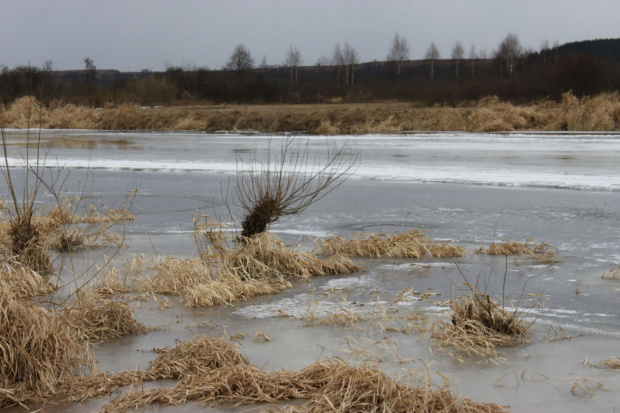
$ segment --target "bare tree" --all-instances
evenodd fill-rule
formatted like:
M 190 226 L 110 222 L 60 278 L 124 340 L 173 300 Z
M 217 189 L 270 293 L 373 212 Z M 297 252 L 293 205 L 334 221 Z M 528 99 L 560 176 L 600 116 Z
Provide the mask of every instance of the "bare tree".
M 243 71 L 251 69 L 254 67 L 255 62 L 248 48 L 243 44 L 238 44 L 235 48 L 229 59 L 226 63 L 224 67 L 225 70 Z
M 523 49 L 518 38 L 515 34 L 509 33 L 500 44 L 497 52 L 497 56 L 503 64 L 509 76 L 512 77 L 517 60 L 523 55 Z
M 245 211 L 242 223 L 242 238 L 265 232 L 271 224 L 281 217 L 299 214 L 334 190 L 351 175 L 359 163 L 359 154 L 351 154 L 347 142 L 340 146 L 335 143 L 328 143 L 325 163 L 316 157 L 310 155 L 308 140 L 304 143 L 292 137 L 283 139 L 279 154 L 273 152 L 271 142 L 262 160 L 257 160 L 255 152 L 247 159 L 238 158 L 234 186 L 234 195 L 231 203 Z
M 332 59 L 326 56 L 322 56 L 317 59 L 316 66 L 322 66 L 320 67 L 328 66 L 332 65 Z
M 344 54 L 341 48 L 339 42 L 335 47 L 333 52 L 333 56 L 332 59 L 333 63 L 336 67 L 337 82 L 339 85 L 340 81 L 340 73 L 341 69 L 345 66 L 345 59 Z
M 475 71 L 476 59 L 477 61 L 478 56 L 475 45 L 472 44 L 471 49 L 470 47 L 469 58 L 472 78 L 474 77 Z
M 437 45 L 433 42 L 432 41 L 428 48 L 425 55 L 425 59 L 429 62 L 430 66 L 430 69 L 431 81 L 435 80 L 434 79 L 434 64 L 435 60 L 440 59 L 440 54 Z
M 345 42 L 343 53 L 344 57 L 345 68 L 346 78 L 346 84 L 354 85 L 354 79 L 355 67 L 359 62 L 359 55 L 357 51 L 347 42 Z
M 297 82 L 298 78 L 298 69 L 302 62 L 301 54 L 299 50 L 296 46 L 291 46 L 287 52 L 284 64 L 290 68 L 290 75 L 292 81 Z
M 96 71 L 96 67 L 94 63 L 94 60 L 88 57 L 87 57 L 83 59 L 85 67 L 85 70 L 90 71 Z
M 402 37 L 397 33 L 394 37 L 389 53 L 387 56 L 387 60 L 390 66 L 391 71 L 398 79 L 403 72 L 404 68 L 404 63 L 409 60 L 409 46 L 406 38 L 403 35 Z
M 261 62 L 259 66 L 259 67 L 263 69 L 266 69 L 268 66 L 267 60 L 265 55 L 264 54 L 261 60 Z
M 463 46 L 461 42 L 457 41 L 453 47 L 452 50 L 451 54 L 451 58 L 455 61 L 456 73 L 456 77 L 458 81 L 459 78 L 459 66 L 460 60 L 462 60 L 464 56 L 464 50 Z

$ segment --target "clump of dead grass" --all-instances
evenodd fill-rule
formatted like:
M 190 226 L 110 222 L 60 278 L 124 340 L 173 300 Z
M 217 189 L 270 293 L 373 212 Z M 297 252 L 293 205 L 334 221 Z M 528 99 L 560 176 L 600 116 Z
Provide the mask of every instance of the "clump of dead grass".
M 417 230 L 413 230 L 405 233 L 396 233 L 392 235 L 368 233 L 354 234 L 347 238 L 335 237 L 320 241 L 316 252 L 321 255 L 334 255 L 338 254 L 350 257 L 356 256 L 363 257 L 420 258 L 425 257 L 460 257 L 468 251 L 465 247 L 453 245 L 450 241 L 443 241 L 438 243 L 432 240 L 428 236 Z
M 4 280 L 0 280 L 0 360 L 0 407 L 26 402 L 30 398 L 44 394 L 54 394 L 59 381 L 78 373 L 84 368 L 94 368 L 94 362 L 88 345 L 78 340 L 73 329 L 65 323 L 64 317 L 55 311 L 49 311 L 18 298 Z
M 0 281 L 4 283 L 3 285 L 8 286 L 11 290 L 19 298 L 28 298 L 38 296 L 45 295 L 56 290 L 56 287 L 35 271 L 22 263 L 15 261 L 8 261 L 4 262 L 0 262 Z
M 458 360 L 463 361 L 463 356 L 477 356 L 487 359 L 497 358 L 496 347 L 507 347 L 514 346 L 520 343 L 529 343 L 529 326 L 518 316 L 517 311 L 509 312 L 483 292 L 470 285 L 471 293 L 467 296 L 458 298 L 451 303 L 452 315 L 449 323 L 440 319 L 434 322 L 431 327 L 432 337 L 437 345 Z
M 504 240 L 501 244 L 492 243 L 488 249 L 481 248 L 475 251 L 475 254 L 500 255 L 516 255 L 520 258 L 526 258 L 538 263 L 551 264 L 557 263 L 559 260 L 557 252 L 549 244 L 545 242 L 534 244 L 531 239 L 528 239 L 524 242 L 512 242 L 508 240 Z
M 99 343 L 115 339 L 123 335 L 148 332 L 148 327 L 134 319 L 131 307 L 126 303 L 110 299 L 89 290 L 81 293 L 75 301 L 67 305 L 64 310 L 64 317 L 66 321 L 75 331 L 76 337 L 81 341 L 87 341 Z
M 224 258 L 220 274 L 226 272 L 237 276 L 242 279 L 247 279 L 265 276 L 276 276 L 301 278 L 306 280 L 314 276 L 322 276 L 330 274 L 339 274 L 355 272 L 365 268 L 356 264 L 342 254 L 335 254 L 327 259 L 321 259 L 309 253 L 297 251 L 287 246 L 273 234 L 264 233 L 247 239 L 244 244 L 233 250 Z
M 445 381 L 440 385 L 433 384 L 428 376 L 417 385 L 392 379 L 373 365 L 364 363 L 358 367 L 353 367 L 338 359 L 315 363 L 298 372 L 281 371 L 275 372 L 266 372 L 252 365 L 240 364 L 210 370 L 202 374 L 185 376 L 174 388 L 135 391 L 111 402 L 102 408 L 104 412 L 122 412 L 132 408 L 139 408 L 155 403 L 173 405 L 184 404 L 190 401 L 200 401 L 212 404 L 242 404 L 260 402 L 270 403 L 298 399 L 309 399 L 308 403 L 294 410 L 300 412 L 408 412 L 415 411 L 444 412 L 503 412 L 503 408 L 499 405 L 475 402 L 458 396 L 449 389 L 449 383 Z
M 217 337 L 213 338 L 205 335 L 197 335 L 192 340 L 183 342 L 170 349 L 166 349 L 158 350 L 160 354 L 149 366 L 149 371 L 155 374 L 159 378 L 179 378 L 184 376 L 193 375 L 207 374 L 215 369 L 239 365 L 249 365 L 248 360 L 231 344 Z
M 604 369 L 620 369 L 620 357 L 614 356 L 601 360 L 596 363 L 590 365 L 593 367 Z
M 620 266 L 616 267 L 618 268 L 612 268 L 607 272 L 603 273 L 601 276 L 602 279 L 620 279 Z

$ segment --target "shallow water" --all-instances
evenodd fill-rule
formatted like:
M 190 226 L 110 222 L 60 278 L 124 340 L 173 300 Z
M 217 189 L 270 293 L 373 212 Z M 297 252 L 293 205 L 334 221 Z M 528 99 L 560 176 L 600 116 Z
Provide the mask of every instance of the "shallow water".
M 362 259 L 368 270 L 352 275 L 314 279 L 278 295 L 261 297 L 233 306 L 187 310 L 175 296 L 170 298 L 173 309 L 163 311 L 151 301 L 136 309 L 135 317 L 149 325 L 166 325 L 164 329 L 140 336 L 132 336 L 99 346 L 96 355 L 101 369 L 111 371 L 138 367 L 144 368 L 157 356 L 151 349 L 171 345 L 199 334 L 246 334 L 240 349 L 254 364 L 271 369 L 301 369 L 322 356 L 344 353 L 352 346 L 367 346 L 388 336 L 395 343 L 399 357 L 432 363 L 431 369 L 445 374 L 467 398 L 509 405 L 511 411 L 611 411 L 619 406 L 620 374 L 583 366 L 585 358 L 592 362 L 619 354 L 615 351 L 620 334 L 620 281 L 600 279 L 603 272 L 620 264 L 620 138 L 615 135 L 499 135 L 454 133 L 402 136 L 335 137 L 336 142 L 348 139 L 351 151 L 361 153 L 361 164 L 350 180 L 299 216 L 276 222 L 271 229 L 286 242 L 310 250 L 316 236 L 346 235 L 358 231 L 389 232 L 423 228 L 432 239 L 449 239 L 472 250 L 503 239 L 545 241 L 558 249 L 562 261 L 551 266 L 477 255 L 454 259 Z M 43 131 L 42 140 L 49 147 L 46 166 L 66 165 L 71 168 L 67 194 L 78 194 L 86 181 L 95 200 L 117 208 L 136 187 L 138 191 L 132 211 L 137 219 L 124 229 L 129 247 L 118 252 L 117 259 L 136 253 L 187 256 L 195 252 L 191 234 L 193 217 L 202 212 L 212 216 L 229 217 L 221 198 L 238 156 L 247 156 L 252 149 L 265 150 L 269 137 L 175 133 L 123 133 L 80 131 Z M 441 302 L 464 292 L 463 281 L 478 282 L 492 297 L 500 300 L 506 273 L 506 295 L 516 301 L 525 293 L 545 294 L 545 308 L 531 310 L 525 317 L 535 325 L 531 344 L 499 350 L 508 363 L 480 363 L 477 359 L 461 364 L 437 352 L 428 339 L 414 334 L 325 326 L 304 327 L 304 320 L 280 316 L 279 310 L 300 318 L 310 309 L 317 314 L 345 310 L 369 313 L 385 305 L 398 312 L 417 310 L 429 317 L 447 317 L 447 310 Z M 588 377 L 610 390 L 575 396 L 570 391 L 576 377 Z M 9 130 L 11 165 L 23 165 L 24 133 Z M 377 345 L 385 369 L 397 375 L 400 369 L 420 369 L 418 361 L 401 364 Z M 434 296 L 390 305 L 388 300 L 407 286 Z M 309 137 L 310 155 L 324 152 L 325 137 Z M 111 249 L 73 258 L 76 266 L 116 251 Z M 105 400 L 96 400 L 70 409 L 97 409 Z M 554 331 L 562 331 L 572 339 L 549 341 Z M 258 331 L 270 336 L 271 342 L 253 341 Z M 526 295 L 519 305 L 525 308 L 533 303 Z M 271 138 L 276 148 L 280 137 Z

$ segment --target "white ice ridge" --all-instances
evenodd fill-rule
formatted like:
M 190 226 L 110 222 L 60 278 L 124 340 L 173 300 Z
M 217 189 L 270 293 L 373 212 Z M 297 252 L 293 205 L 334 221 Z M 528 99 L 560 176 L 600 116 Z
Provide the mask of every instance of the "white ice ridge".
M 442 183 L 474 185 L 518 187 L 553 188 L 601 191 L 620 191 L 620 175 L 604 175 L 576 174 L 563 172 L 516 169 L 481 168 L 461 166 L 424 166 L 399 164 L 387 167 L 383 165 L 371 165 L 361 166 L 354 172 L 352 179 L 359 179 L 407 182 Z M 176 173 L 187 173 L 232 174 L 236 172 L 238 165 L 234 162 L 215 162 L 172 160 L 122 159 L 69 159 L 47 162 L 45 166 L 52 168 L 63 167 L 74 169 L 145 171 Z M 24 160 L 20 158 L 7 158 L 10 167 L 24 167 Z

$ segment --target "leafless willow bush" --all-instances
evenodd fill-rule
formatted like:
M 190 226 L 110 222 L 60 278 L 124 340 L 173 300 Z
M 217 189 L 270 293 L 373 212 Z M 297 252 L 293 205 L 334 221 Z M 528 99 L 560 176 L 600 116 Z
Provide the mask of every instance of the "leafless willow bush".
M 271 140 L 263 157 L 257 159 L 256 151 L 248 158 L 237 158 L 237 169 L 233 185 L 233 190 L 228 203 L 240 207 L 244 214 L 241 224 L 242 229 L 241 236 L 243 240 L 266 231 L 270 225 L 282 217 L 299 214 L 334 190 L 348 178 L 355 169 L 359 161 L 359 155 L 351 153 L 346 141 L 340 146 L 335 142 L 327 144 L 327 153 L 324 160 L 310 155 L 308 142 L 303 143 L 297 138 L 287 137 L 282 141 L 279 153 L 273 150 Z

